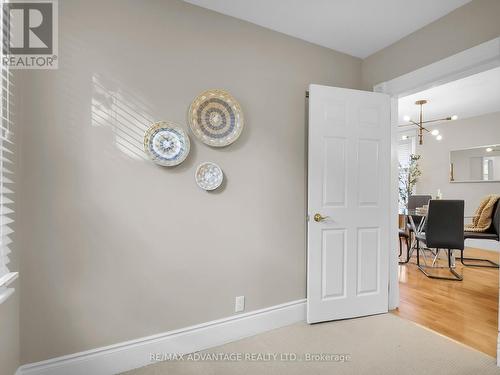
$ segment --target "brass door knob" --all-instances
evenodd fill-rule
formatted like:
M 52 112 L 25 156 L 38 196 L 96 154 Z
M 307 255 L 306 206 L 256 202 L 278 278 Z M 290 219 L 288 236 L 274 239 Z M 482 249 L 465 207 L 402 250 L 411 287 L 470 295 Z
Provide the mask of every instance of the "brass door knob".
M 317 213 L 314 215 L 314 219 L 317 223 L 318 222 L 322 221 L 328 218 L 328 216 L 323 217 L 321 214 Z

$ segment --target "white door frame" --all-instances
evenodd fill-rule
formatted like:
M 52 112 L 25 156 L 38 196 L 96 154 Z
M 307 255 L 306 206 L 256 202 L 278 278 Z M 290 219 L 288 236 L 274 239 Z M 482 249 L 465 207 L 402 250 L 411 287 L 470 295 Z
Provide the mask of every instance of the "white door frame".
M 391 96 L 391 127 L 392 149 L 391 154 L 392 158 L 391 172 L 392 184 L 391 217 L 392 221 L 391 225 L 393 232 L 393 249 L 398 248 L 397 217 L 398 212 L 397 165 L 397 145 L 398 139 L 397 135 L 398 109 L 398 98 L 418 92 L 500 66 L 500 37 L 494 39 L 471 48 L 401 76 L 374 86 L 373 91 L 387 94 Z M 391 250 L 389 260 L 389 309 L 394 309 L 399 306 L 398 264 L 396 252 Z M 499 333 L 497 360 L 496 364 L 500 366 L 500 335 Z

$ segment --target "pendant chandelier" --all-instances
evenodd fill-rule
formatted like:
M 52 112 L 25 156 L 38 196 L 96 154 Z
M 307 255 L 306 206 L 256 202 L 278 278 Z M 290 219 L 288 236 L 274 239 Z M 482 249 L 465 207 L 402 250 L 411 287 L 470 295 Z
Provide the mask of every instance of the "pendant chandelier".
M 418 133 L 419 145 L 423 145 L 423 136 L 425 131 L 431 134 L 437 138 L 435 139 L 439 141 L 442 139 L 442 135 L 439 134 L 439 130 L 435 129 L 431 131 L 427 127 L 423 125 L 436 122 L 454 120 L 458 119 L 458 115 L 454 115 L 444 118 L 424 121 L 423 116 L 423 106 L 429 101 L 425 100 L 419 100 L 414 103 L 420 107 L 419 112 L 419 120 L 417 121 L 412 120 L 409 116 L 404 116 L 404 121 L 409 123 L 407 124 L 398 125 L 401 127 L 416 126 Z

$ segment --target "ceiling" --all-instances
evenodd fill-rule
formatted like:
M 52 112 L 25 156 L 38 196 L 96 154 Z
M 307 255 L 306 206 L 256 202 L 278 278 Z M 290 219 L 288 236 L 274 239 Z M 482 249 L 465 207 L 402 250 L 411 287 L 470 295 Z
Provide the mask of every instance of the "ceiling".
M 364 58 L 392 44 L 407 35 L 442 17 L 457 8 L 472 0 L 340 0 L 184 0 L 187 2 L 225 14 L 329 48 L 361 58 Z
M 429 101 L 424 106 L 424 120 L 428 119 L 443 118 L 456 114 L 462 119 L 500 111 L 500 67 L 480 73 L 436 87 L 399 99 L 399 123 L 404 124 L 403 116 L 408 115 L 415 121 L 418 119 L 418 106 L 413 103 L 420 99 L 425 99 Z

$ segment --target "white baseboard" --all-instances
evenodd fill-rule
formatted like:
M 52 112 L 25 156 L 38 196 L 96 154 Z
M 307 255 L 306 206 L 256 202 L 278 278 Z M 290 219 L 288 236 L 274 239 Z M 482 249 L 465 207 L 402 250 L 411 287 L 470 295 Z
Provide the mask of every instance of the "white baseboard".
M 152 353 L 171 353 L 186 354 L 221 345 L 270 330 L 306 320 L 306 300 L 302 299 L 246 313 L 156 335 L 142 338 L 110 346 L 87 351 L 22 366 L 17 370 L 16 375 L 111 375 L 141 367 L 154 363 L 150 359 Z
M 465 246 L 468 247 L 481 249 L 493 251 L 500 252 L 500 243 L 496 241 L 489 240 L 473 239 L 466 239 L 465 242 Z

